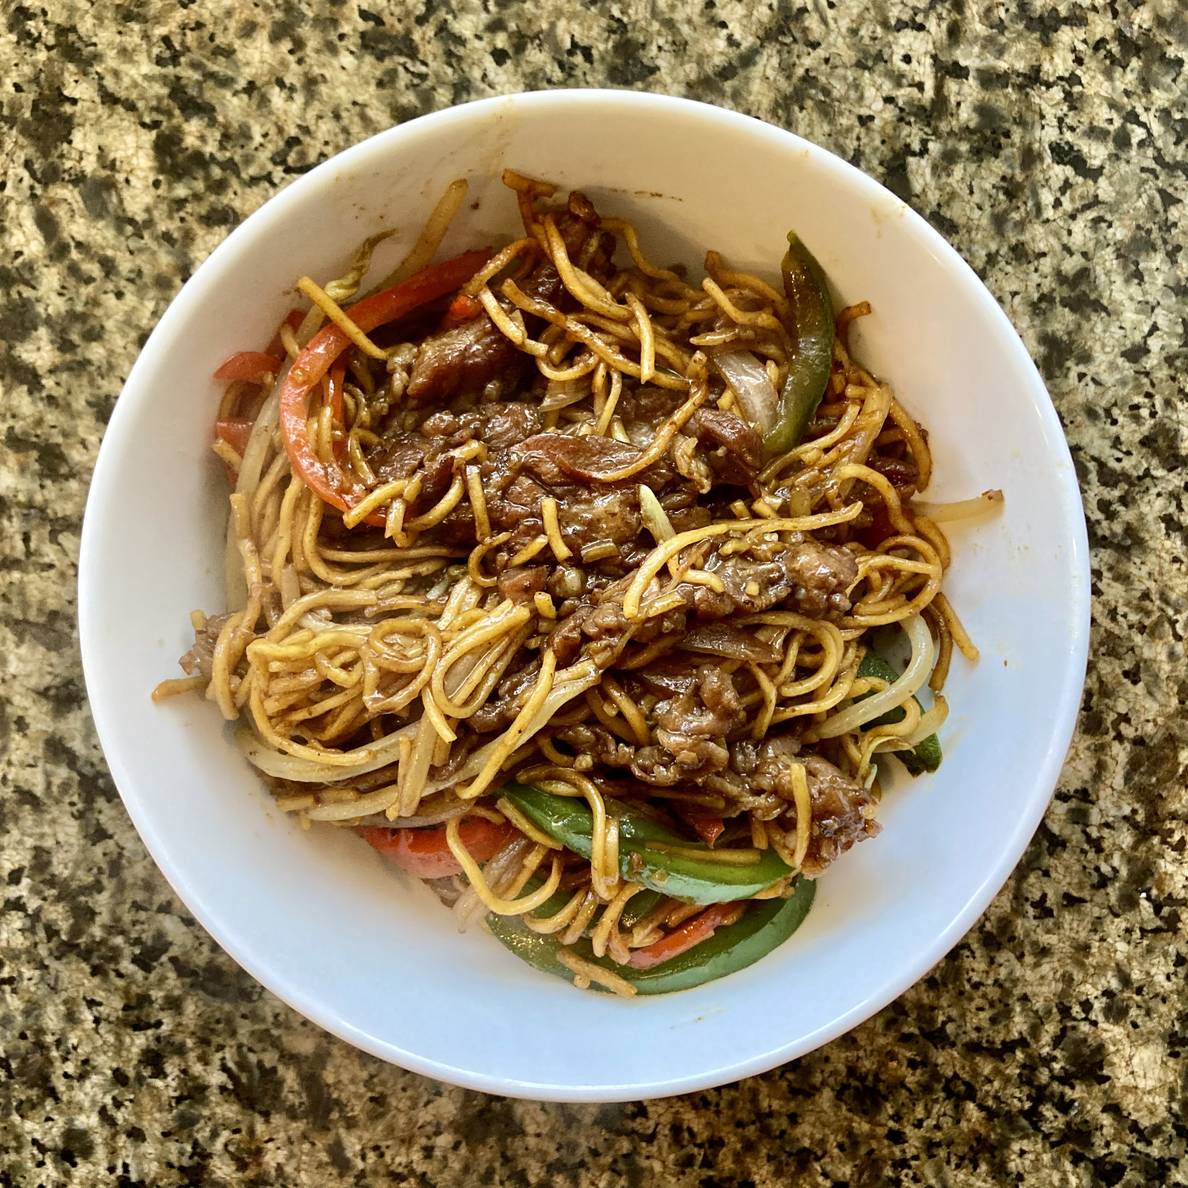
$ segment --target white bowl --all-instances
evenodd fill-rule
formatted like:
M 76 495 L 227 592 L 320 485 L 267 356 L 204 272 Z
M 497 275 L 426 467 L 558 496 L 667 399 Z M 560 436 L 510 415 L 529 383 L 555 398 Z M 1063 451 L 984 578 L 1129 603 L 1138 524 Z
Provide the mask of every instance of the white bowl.
M 186 284 L 151 336 L 126 383 L 103 443 L 87 506 L 80 564 L 80 632 L 91 708 L 111 770 L 135 825 L 164 874 L 198 920 L 245 969 L 294 1008 L 347 1041 L 404 1067 L 460 1085 L 527 1098 L 612 1102 L 695 1090 L 754 1074 L 801 1055 L 863 1021 L 919 979 L 975 922 L 1015 865 L 1045 810 L 1072 733 L 1086 663 L 1089 586 L 1086 534 L 1073 465 L 1054 409 L 1033 364 L 1001 309 L 956 252 L 900 200 L 848 164 L 789 133 L 736 114 L 679 99 L 625 92 L 562 91 L 485 100 L 415 120 L 353 147 L 295 182 L 236 229 Z M 503 165 L 588 191 L 600 209 L 636 219 L 653 258 L 696 264 L 711 245 L 740 265 L 775 273 L 790 227 L 812 247 L 844 301 L 870 299 L 875 312 L 856 333 L 856 351 L 930 430 L 937 468 L 929 498 L 962 498 L 996 486 L 1006 491 L 1005 514 L 953 533 L 955 559 L 945 587 L 983 653 L 976 667 L 954 660 L 943 766 L 936 775 L 895 785 L 881 804 L 882 836 L 851 851 L 823 878 L 809 919 L 790 941 L 746 971 L 688 992 L 631 1000 L 580 992 L 523 964 L 481 930 L 458 935 L 446 910 L 346 831 L 301 829 L 277 810 L 235 750 L 213 706 L 193 697 L 153 705 L 148 694 L 189 643 L 189 609 L 220 610 L 225 486 L 208 446 L 219 390 L 210 373 L 231 352 L 264 344 L 289 305 L 296 275 L 336 276 L 363 237 L 387 225 L 401 230 L 381 264 L 407 246 L 429 205 L 452 177 L 467 175 L 480 204 L 460 217 L 444 249 L 480 244 L 515 228 L 514 203 L 497 179 Z

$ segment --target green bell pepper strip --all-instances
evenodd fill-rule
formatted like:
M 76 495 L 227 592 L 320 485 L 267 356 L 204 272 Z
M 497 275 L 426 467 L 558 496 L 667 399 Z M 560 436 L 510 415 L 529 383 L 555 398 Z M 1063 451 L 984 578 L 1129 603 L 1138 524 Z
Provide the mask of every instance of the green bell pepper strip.
M 789 899 L 762 900 L 748 905 L 739 921 L 720 928 L 695 947 L 647 970 L 639 970 L 594 956 L 588 941 L 582 940 L 567 950 L 618 975 L 634 986 L 639 994 L 658 994 L 695 987 L 750 966 L 786 940 L 800 926 L 809 911 L 815 895 L 815 881 L 799 878 Z M 574 973 L 557 958 L 562 947 L 556 935 L 541 935 L 530 930 L 521 917 L 489 915 L 486 922 L 497 939 L 522 960 L 540 970 L 574 981 Z M 542 915 L 561 909 L 566 896 L 557 895 L 539 910 Z
M 914 776 L 926 772 L 934 772 L 939 768 L 942 757 L 941 745 L 937 734 L 932 733 L 910 750 L 888 752 L 901 761 L 910 774 Z M 861 662 L 857 674 L 858 678 L 876 678 L 892 684 L 900 675 L 883 657 L 869 650 Z M 902 707 L 898 707 L 865 724 L 863 730 L 878 725 L 893 724 L 902 720 L 906 713 Z M 918 699 L 912 698 L 920 705 Z
M 832 301 L 824 274 L 817 261 L 793 231 L 788 233 L 789 247 L 781 263 L 783 284 L 795 325 L 796 349 L 789 361 L 789 370 L 781 393 L 776 422 L 764 437 L 764 446 L 769 455 L 782 454 L 796 446 L 804 435 L 823 397 L 831 374 L 835 325 Z
M 649 889 L 645 889 L 631 896 L 620 915 L 620 925 L 631 929 L 659 905 L 663 897 L 656 891 Z
M 610 802 L 619 824 L 620 873 L 623 877 L 665 895 L 706 905 L 750 898 L 792 872 L 773 850 L 760 851 L 759 861 L 741 865 L 715 859 L 712 848 L 684 840 L 647 817 Z M 593 815 L 584 800 L 553 795 L 535 787 L 512 782 L 504 786 L 501 792 L 539 829 L 582 857 L 589 858 L 592 852 Z M 662 846 L 679 846 L 684 854 L 666 853 Z

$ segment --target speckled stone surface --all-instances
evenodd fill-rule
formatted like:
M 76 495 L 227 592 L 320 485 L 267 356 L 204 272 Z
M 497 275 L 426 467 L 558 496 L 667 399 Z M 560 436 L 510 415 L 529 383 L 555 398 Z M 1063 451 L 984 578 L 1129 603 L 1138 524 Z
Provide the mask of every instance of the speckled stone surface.
M 575 4 L 416 0 L 408 4 L 206 3 L 2 3 L 0 20 L 0 657 L 5 677 L 0 717 L 0 1184 L 413 1184 L 932 1185 L 1162 1185 L 1188 1182 L 1188 940 L 1188 668 L 1185 664 L 1186 269 L 1188 179 L 1187 28 L 1180 2 L 989 0 L 914 5 L 896 0 Z M 392 122 L 476 96 L 544 86 L 609 85 L 659 89 L 718 102 L 795 129 L 879 177 L 941 229 L 984 277 L 1036 356 L 1068 433 L 1084 491 L 1093 551 L 1095 626 L 1082 725 L 1049 813 L 1018 869 L 980 924 L 925 980 L 863 1027 L 793 1065 L 711 1093 L 628 1106 L 566 1107 L 498 1100 L 432 1083 L 358 1053 L 295 1015 L 242 973 L 193 922 L 154 867 L 121 808 L 89 722 L 77 653 L 73 585 L 84 496 L 103 425 L 142 340 L 187 275 L 236 223 L 302 170 Z

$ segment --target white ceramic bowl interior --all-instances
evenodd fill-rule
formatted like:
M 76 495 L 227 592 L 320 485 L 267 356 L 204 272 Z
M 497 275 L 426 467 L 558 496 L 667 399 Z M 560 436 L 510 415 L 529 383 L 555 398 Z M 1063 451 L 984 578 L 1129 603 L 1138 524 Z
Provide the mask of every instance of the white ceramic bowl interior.
M 445 1081 L 516 1096 L 601 1101 L 657 1096 L 724 1083 L 801 1055 L 865 1019 L 926 973 L 977 919 L 1014 866 L 1046 807 L 1071 735 L 1087 656 L 1088 556 L 1077 482 L 1060 425 L 1036 371 L 1001 309 L 954 251 L 900 200 L 850 166 L 794 135 L 729 112 L 680 100 L 632 93 L 568 91 L 486 100 L 416 120 L 361 143 L 296 181 L 232 233 L 186 285 L 154 331 L 126 383 L 103 443 L 87 509 L 80 568 L 80 631 L 91 706 L 108 761 L 133 821 L 176 892 L 221 945 L 269 989 L 311 1019 L 364 1050 Z M 869 300 L 875 310 L 855 335 L 856 351 L 929 429 L 937 466 L 930 498 L 962 498 L 996 486 L 1006 491 L 1005 515 L 952 532 L 955 560 L 945 587 L 983 653 L 976 668 L 954 660 L 943 768 L 934 777 L 895 783 L 880 809 L 885 832 L 850 853 L 823 877 L 810 918 L 789 942 L 748 970 L 689 992 L 629 1001 L 579 991 L 523 965 L 481 930 L 459 935 L 438 902 L 345 831 L 303 830 L 273 807 L 210 704 L 189 697 L 154 706 L 148 694 L 189 644 L 188 611 L 221 609 L 225 484 L 208 446 L 219 390 L 210 373 L 233 350 L 262 346 L 291 302 L 295 277 L 338 275 L 362 238 L 386 226 L 398 229 L 377 266 L 405 251 L 431 203 L 452 177 L 467 176 L 478 204 L 461 215 L 444 249 L 477 245 L 514 232 L 515 204 L 497 179 L 504 165 L 587 191 L 602 210 L 635 219 L 653 259 L 696 265 L 711 246 L 739 265 L 775 274 L 789 227 L 811 245 L 843 301 Z

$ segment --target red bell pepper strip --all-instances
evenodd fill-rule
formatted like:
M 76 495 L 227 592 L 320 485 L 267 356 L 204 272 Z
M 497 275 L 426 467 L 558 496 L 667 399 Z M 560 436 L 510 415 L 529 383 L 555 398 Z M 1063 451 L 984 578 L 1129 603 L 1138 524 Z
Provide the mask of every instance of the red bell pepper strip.
M 856 538 L 868 548 L 873 550 L 884 540 L 897 533 L 885 506 L 880 503 L 873 508 L 871 524 L 855 534 Z
M 293 469 L 324 502 L 345 511 L 364 494 L 336 463 L 324 464 L 314 450 L 307 431 L 308 407 L 310 393 L 351 342 L 342 329 L 330 323 L 315 335 L 291 366 L 280 391 L 279 421 L 282 437 Z M 364 334 L 462 286 L 490 256 L 490 249 L 479 249 L 427 268 L 401 283 L 358 302 L 344 311 Z M 382 515 L 369 516 L 368 523 L 384 523 Z
M 709 813 L 692 810 L 687 810 L 684 815 L 686 819 L 704 843 L 711 846 L 724 831 L 724 822 L 721 817 Z
M 632 968 L 643 970 L 649 969 L 678 956 L 711 937 L 718 927 L 734 920 L 738 915 L 738 905 L 734 903 L 714 904 L 689 920 L 663 938 L 648 946 L 631 951 L 629 962 Z
M 405 870 L 422 879 L 444 878 L 461 873 L 461 868 L 448 846 L 445 825 L 431 827 L 396 829 L 380 827 L 360 827 L 358 832 L 371 846 Z M 509 839 L 514 829 L 507 823 L 497 824 L 481 817 L 470 817 L 459 822 L 459 840 L 477 862 L 485 862 L 496 854 Z
M 230 356 L 213 374 L 216 379 L 224 381 L 247 380 L 257 380 L 266 375 L 276 375 L 285 359 L 285 350 L 278 331 L 264 352 L 242 351 Z M 304 317 L 303 311 L 293 308 L 281 322 L 296 331 Z
M 215 429 L 216 436 L 228 444 L 238 453 L 242 456 L 250 437 L 254 422 L 245 418 L 220 418 L 216 420 Z
M 441 331 L 448 330 L 471 321 L 484 311 L 479 300 L 465 293 L 459 293 L 451 302 L 444 315 L 440 327 Z
M 214 373 L 214 378 L 221 381 L 258 380 L 266 376 L 274 375 L 280 370 L 281 358 L 264 352 L 244 351 L 230 356 Z

